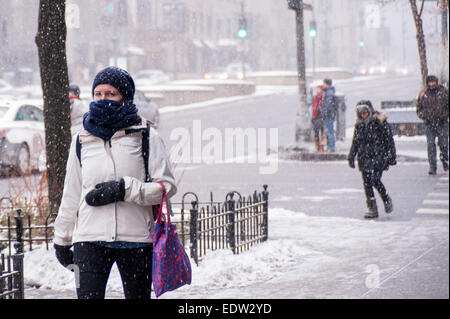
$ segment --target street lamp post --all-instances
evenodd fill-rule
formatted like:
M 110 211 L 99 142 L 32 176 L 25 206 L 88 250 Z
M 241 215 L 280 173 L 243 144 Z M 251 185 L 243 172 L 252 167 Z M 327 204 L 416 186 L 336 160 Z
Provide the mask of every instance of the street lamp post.
M 297 53 L 298 82 L 299 96 L 299 108 L 296 115 L 295 130 L 295 141 L 297 145 L 311 140 L 311 130 L 310 111 L 307 104 L 306 79 L 305 56 L 304 33 L 304 24 L 303 13 L 305 6 L 302 0 L 288 0 L 289 9 L 294 10 L 296 14 L 296 31 Z
M 240 50 L 242 78 L 244 80 L 246 79 L 245 62 L 245 50 L 246 52 L 245 46 L 245 42 L 248 35 L 248 31 L 247 20 L 245 13 L 245 5 L 244 0 L 242 0 L 240 5 L 241 9 L 241 10 L 239 18 L 239 27 L 237 35 L 240 40 L 240 46 L 241 46 Z

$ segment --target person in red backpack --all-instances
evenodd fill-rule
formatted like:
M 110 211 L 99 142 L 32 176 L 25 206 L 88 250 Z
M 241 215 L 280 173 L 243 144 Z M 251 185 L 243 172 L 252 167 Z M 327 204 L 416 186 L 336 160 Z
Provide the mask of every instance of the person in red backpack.
M 54 246 L 57 259 L 64 266 L 80 270 L 75 272 L 79 277 L 79 285 L 77 295 L 79 299 L 103 299 L 112 265 L 116 264 L 121 276 L 125 298 L 130 299 L 149 299 L 151 291 L 154 223 L 152 205 L 160 205 L 163 194 L 163 188 L 159 183 L 163 184 L 169 198 L 175 194 L 177 189 L 163 141 L 156 130 L 147 126 L 147 121 L 138 115 L 136 106 L 133 101 L 135 88 L 133 79 L 126 70 L 115 67 L 109 67 L 99 72 L 95 78 L 92 88 L 93 100 L 90 104 L 89 111 L 83 117 L 83 128 L 72 141 L 67 164 L 62 200 L 55 223 Z M 149 134 L 148 143 L 148 164 L 146 169 L 142 154 L 143 146 L 143 133 Z M 77 153 L 77 140 L 83 145 L 79 159 Z M 146 179 L 147 172 L 151 176 Z
M 327 145 L 326 139 L 327 140 L 323 125 L 323 120 L 321 112 L 322 110 L 322 106 L 324 86 L 319 84 L 316 88 L 316 94 L 313 102 L 312 111 L 312 123 L 314 135 L 315 148 L 316 152 L 324 152 L 324 146 Z

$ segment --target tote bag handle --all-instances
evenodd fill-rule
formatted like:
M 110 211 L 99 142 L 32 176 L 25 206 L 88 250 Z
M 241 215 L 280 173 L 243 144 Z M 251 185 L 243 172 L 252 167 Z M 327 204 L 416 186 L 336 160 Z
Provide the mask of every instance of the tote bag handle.
M 158 214 L 157 221 L 159 223 L 161 223 L 163 206 L 164 201 L 165 201 L 167 212 L 167 223 L 169 224 L 171 223 L 170 219 L 170 215 L 168 202 L 168 198 L 165 186 L 164 185 L 162 182 L 155 182 L 157 183 L 162 187 L 163 191 L 162 197 L 161 198 L 161 202 Z

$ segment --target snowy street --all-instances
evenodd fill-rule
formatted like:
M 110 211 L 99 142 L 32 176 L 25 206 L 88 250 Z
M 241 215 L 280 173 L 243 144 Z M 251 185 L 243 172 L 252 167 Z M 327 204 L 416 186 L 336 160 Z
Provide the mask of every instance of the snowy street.
M 395 137 L 398 155 L 411 155 L 416 161 L 402 161 L 383 174 L 383 180 L 394 201 L 394 213 L 384 214 L 382 202 L 377 198 L 381 218 L 373 221 L 364 220 L 363 216 L 366 210 L 360 171 L 350 169 L 346 161 L 328 162 L 302 162 L 279 159 L 275 174 L 260 175 L 260 163 L 202 163 L 180 164 L 175 171 L 175 176 L 180 182 L 178 192 L 172 201 L 177 202 L 185 192 L 193 191 L 199 195 L 200 200 L 208 200 L 210 190 L 216 200 L 222 200 L 228 191 L 236 190 L 245 195 L 262 190 L 262 184 L 269 184 L 269 240 L 239 255 L 223 250 L 208 253 L 198 266 L 193 265 L 193 284 L 163 295 L 161 299 L 254 298 L 276 298 L 289 299 L 314 298 L 448 298 L 449 272 L 448 173 L 443 173 L 439 165 L 438 176 L 427 176 L 426 143 L 423 137 Z M 292 143 L 292 117 L 295 111 L 296 96 L 295 89 L 280 94 L 256 97 L 219 105 L 184 110 L 179 112 L 162 112 L 160 132 L 169 148 L 174 143 L 170 141 L 170 131 L 179 126 L 190 127 L 194 120 L 201 120 L 205 127 L 216 127 L 222 130 L 228 127 L 278 127 L 279 146 Z M 39 249 L 26 254 L 26 298 L 75 298 L 73 274 L 60 266 L 54 257 L 54 250 Z M 107 289 L 107 298 L 123 298 L 120 275 L 114 266 Z M 386 93 L 395 94 L 392 83 L 384 79 L 374 79 L 365 86 L 387 84 L 374 93 L 373 101 L 378 104 Z M 336 85 L 348 94 L 348 109 L 352 110 L 357 100 L 364 97 L 354 83 Z M 338 150 L 348 152 L 350 135 L 338 144 Z M 348 111 L 347 127 L 350 132 L 354 119 L 353 111 Z M 402 85 L 414 94 L 414 78 Z M 403 98 L 403 91 L 394 98 Z M 239 108 L 239 114 L 232 111 Z

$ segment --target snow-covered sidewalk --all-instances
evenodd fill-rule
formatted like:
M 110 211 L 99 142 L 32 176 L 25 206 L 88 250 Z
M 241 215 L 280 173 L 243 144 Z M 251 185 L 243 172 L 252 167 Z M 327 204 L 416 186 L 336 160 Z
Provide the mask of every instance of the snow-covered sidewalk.
M 274 207 L 269 209 L 269 240 L 239 255 L 233 255 L 231 251 L 221 250 L 207 253 L 197 268 L 193 262 L 193 284 L 165 294 L 160 298 L 181 299 L 198 298 L 202 299 L 215 298 L 251 298 L 359 298 L 370 297 L 372 292 L 382 291 L 386 284 L 422 258 L 426 258 L 427 253 L 435 249 L 448 248 L 449 219 L 434 220 L 413 217 L 407 220 L 397 220 L 395 215 L 385 215 L 375 221 L 337 217 L 312 217 L 302 213 Z M 47 251 L 44 247 L 25 254 L 25 282 L 27 286 L 34 285 L 41 289 L 26 289 L 26 298 L 74 298 L 75 281 L 73 273 L 59 265 L 52 249 Z M 107 287 L 107 298 L 123 298 L 120 276 L 114 265 Z

